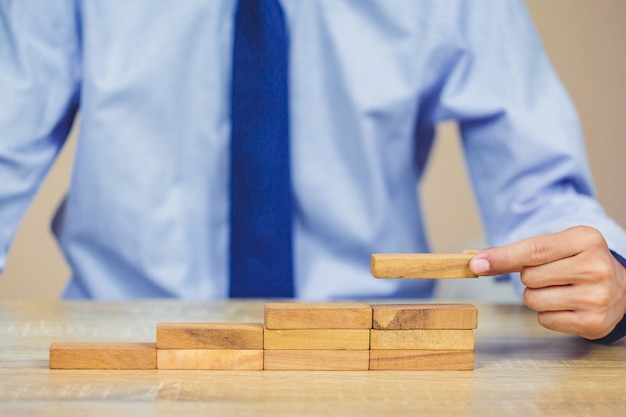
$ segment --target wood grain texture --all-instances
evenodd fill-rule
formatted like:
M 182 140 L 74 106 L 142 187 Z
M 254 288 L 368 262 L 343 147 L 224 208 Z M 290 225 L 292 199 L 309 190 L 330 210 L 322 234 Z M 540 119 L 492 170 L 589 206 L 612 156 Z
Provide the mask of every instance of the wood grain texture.
M 209 350 L 191 349 L 159 349 L 157 352 L 157 368 L 161 370 L 263 370 L 263 350 L 227 350 L 213 349 Z
M 477 328 L 478 320 L 478 311 L 476 307 L 470 304 L 372 304 L 373 316 L 373 329 L 403 330 L 418 329 L 473 329 Z
M 478 277 L 469 268 L 469 262 L 475 254 L 371 254 L 371 260 L 370 267 L 372 275 L 377 278 L 474 278 Z
M 369 370 L 369 350 L 264 350 L 264 369 L 270 370 L 326 371 L 348 371 Z
M 255 350 L 263 349 L 263 325 L 259 323 L 158 323 L 156 333 L 156 344 L 158 349 L 213 349 L 236 350 L 246 349 Z
M 426 350 L 474 350 L 474 332 L 471 330 L 371 330 L 370 348 L 373 350 L 386 349 L 403 349 Z
M 277 330 L 265 329 L 264 334 L 264 349 L 295 349 L 318 350 L 365 350 L 369 349 L 370 337 L 370 331 L 367 329 L 289 329 Z
M 474 370 L 474 351 L 452 350 L 370 350 L 370 370 L 405 370 L 438 371 L 449 371 Z
M 365 303 L 266 303 L 265 308 L 265 329 L 370 329 L 372 325 L 372 310 L 370 305 Z
M 154 343 L 126 343 L 104 342 L 59 342 L 50 344 L 49 359 L 49 368 L 54 369 L 98 369 L 121 370 L 135 370 L 156 369 L 156 347 Z
M 149 341 L 154 340 L 155 324 L 162 321 L 199 322 L 208 320 L 225 322 L 263 321 L 264 301 L 248 300 L 189 301 L 173 300 L 135 300 L 124 303 L 5 300 L 0 302 L 0 416 L 101 417 L 131 415 L 135 417 L 216 415 L 233 417 L 334 416 L 374 417 L 383 415 L 408 416 L 419 414 L 440 417 L 544 416 L 549 417 L 624 416 L 626 339 L 611 346 L 590 343 L 577 337 L 547 330 L 537 323 L 536 313 L 521 305 L 476 304 L 480 312 L 480 325 L 476 333 L 475 372 L 403 371 L 315 371 L 152 371 L 48 370 L 50 341 L 94 340 Z

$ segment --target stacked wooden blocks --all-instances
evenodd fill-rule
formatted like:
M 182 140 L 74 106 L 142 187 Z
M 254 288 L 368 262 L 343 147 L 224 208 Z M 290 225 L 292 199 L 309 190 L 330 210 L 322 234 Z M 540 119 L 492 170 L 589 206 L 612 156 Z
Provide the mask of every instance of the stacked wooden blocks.
M 477 326 L 477 311 L 474 306 L 466 304 L 434 304 L 384 305 L 372 305 L 373 313 L 373 326 L 370 337 L 370 369 L 375 370 L 471 370 L 474 366 L 474 330 Z
M 265 305 L 265 323 L 264 338 L 265 360 L 264 369 L 272 370 L 369 370 L 369 340 L 372 323 L 372 310 L 370 305 L 363 303 L 322 303 L 310 304 L 288 303 L 274 303 Z
M 157 328 L 156 344 L 157 352 L 157 369 L 194 369 L 217 370 L 263 370 L 263 324 L 248 323 L 158 323 Z
M 267 303 L 265 307 L 265 323 L 157 323 L 156 343 L 52 343 L 50 347 L 50 369 L 143 369 L 272 370 L 472 370 L 474 363 L 474 330 L 477 326 L 477 309 L 470 304 L 379 304 L 371 305 L 364 303 Z

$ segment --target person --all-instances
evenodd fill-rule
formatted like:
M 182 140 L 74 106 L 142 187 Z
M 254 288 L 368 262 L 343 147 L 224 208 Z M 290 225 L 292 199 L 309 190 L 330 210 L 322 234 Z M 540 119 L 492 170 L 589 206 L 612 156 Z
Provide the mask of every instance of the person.
M 608 216 L 593 197 L 592 182 L 576 113 L 546 56 L 524 5 L 519 1 L 320 1 L 280 0 L 289 36 L 289 107 L 295 295 L 302 300 L 432 297 L 434 282 L 427 280 L 374 280 L 369 275 L 369 254 L 429 251 L 415 188 L 425 167 L 437 123 L 448 120 L 458 121 L 469 171 L 491 248 L 478 251 L 470 266 L 480 275 L 508 274 L 545 327 L 591 339 L 614 340 L 622 336 L 626 309 L 626 232 Z M 228 297 L 230 90 L 235 0 L 172 3 L 141 0 L 130 2 L 3 0 L 0 6 L 0 269 L 4 266 L 9 245 L 19 221 L 80 112 L 80 127 L 70 191 L 53 219 L 53 229 L 73 273 L 64 298 L 118 300 L 148 297 L 172 297 L 207 300 Z

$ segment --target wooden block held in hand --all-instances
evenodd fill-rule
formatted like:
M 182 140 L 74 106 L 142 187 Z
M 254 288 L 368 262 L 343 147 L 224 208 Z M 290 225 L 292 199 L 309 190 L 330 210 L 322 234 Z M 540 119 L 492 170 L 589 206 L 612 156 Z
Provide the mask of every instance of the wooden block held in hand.
M 295 370 L 308 371 L 319 370 L 369 370 L 369 350 L 264 350 L 264 369 L 269 370 Z
M 373 330 L 369 333 L 371 334 L 370 346 L 371 350 L 388 349 L 438 350 L 474 350 L 474 332 L 471 330 Z
M 215 349 L 236 350 L 245 349 L 256 350 L 263 349 L 263 325 L 259 323 L 157 323 L 156 345 L 158 349 Z
M 372 314 L 371 305 L 364 303 L 267 303 L 265 307 L 265 329 L 370 329 L 372 325 Z
M 470 304 L 377 304 L 372 306 L 373 312 L 373 329 L 380 329 L 399 330 L 420 329 L 473 329 L 477 328 L 478 314 L 476 307 Z
M 474 351 L 452 350 L 372 350 L 370 353 L 370 370 L 422 370 L 427 371 L 470 370 L 474 369 Z
M 99 369 L 122 370 L 156 369 L 156 347 L 154 343 L 124 343 L 102 342 L 86 342 L 66 343 L 60 342 L 50 344 L 50 360 L 49 365 L 51 369 Z
M 295 350 L 299 349 L 312 350 L 369 350 L 370 332 L 368 329 L 281 329 L 277 330 L 265 329 L 264 334 L 264 349 L 282 349 Z
M 263 350 L 229 350 L 209 349 L 205 350 L 195 349 L 159 349 L 157 352 L 157 367 L 161 370 L 263 370 Z
M 469 262 L 475 254 L 371 254 L 371 274 L 377 278 L 476 278 L 477 276 L 469 269 Z

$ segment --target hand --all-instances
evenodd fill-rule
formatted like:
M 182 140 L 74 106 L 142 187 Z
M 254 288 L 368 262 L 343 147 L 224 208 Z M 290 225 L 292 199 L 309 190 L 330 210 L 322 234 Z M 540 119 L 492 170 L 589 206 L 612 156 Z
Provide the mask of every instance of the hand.
M 610 252 L 606 242 L 600 232 L 590 227 L 579 226 L 560 232 L 527 239 L 509 245 L 479 250 L 470 263 L 470 267 L 475 274 L 484 276 L 520 272 L 522 282 L 526 287 L 524 294 L 524 303 L 531 309 L 538 312 L 538 322 L 548 329 L 578 335 L 588 339 L 599 339 L 610 333 L 626 314 L 626 270 Z

